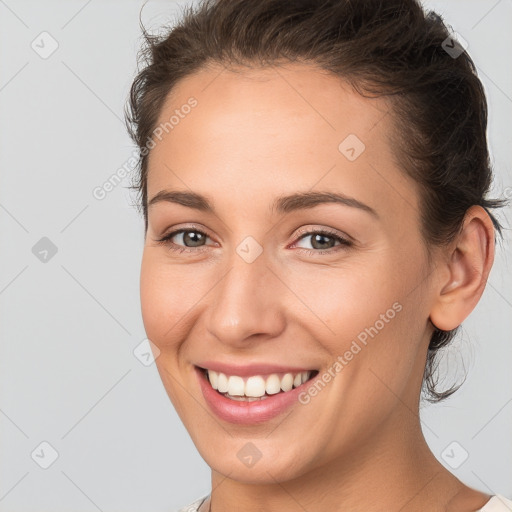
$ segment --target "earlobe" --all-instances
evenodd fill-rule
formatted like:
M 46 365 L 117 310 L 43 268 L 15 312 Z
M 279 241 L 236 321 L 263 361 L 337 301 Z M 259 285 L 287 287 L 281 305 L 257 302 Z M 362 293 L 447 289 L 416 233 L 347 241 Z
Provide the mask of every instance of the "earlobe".
M 447 260 L 442 263 L 444 280 L 439 285 L 439 289 L 431 310 L 430 320 L 437 328 L 446 331 L 454 329 L 471 313 L 484 291 L 486 282 L 494 260 L 494 229 L 491 219 L 485 210 L 479 206 L 472 206 L 466 213 L 462 228 L 456 239 L 451 245 Z

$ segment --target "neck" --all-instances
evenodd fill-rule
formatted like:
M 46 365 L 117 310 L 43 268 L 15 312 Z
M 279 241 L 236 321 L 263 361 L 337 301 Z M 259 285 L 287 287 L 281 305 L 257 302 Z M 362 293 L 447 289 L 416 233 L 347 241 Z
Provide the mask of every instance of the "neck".
M 350 452 L 323 465 L 313 468 L 299 477 L 292 480 L 278 482 L 270 477 L 266 483 L 250 484 L 233 480 L 212 470 L 212 481 L 211 508 L 212 512 L 232 510 L 279 512 L 294 512 L 298 510 L 319 511 L 339 511 L 364 510 L 368 512 L 387 510 L 405 510 L 412 512 L 446 510 L 446 506 L 459 496 L 467 500 L 469 493 L 474 492 L 462 484 L 438 462 L 430 450 L 422 434 L 419 419 L 410 409 L 399 403 L 397 412 L 379 427 L 378 433 L 359 442 Z M 475 510 L 486 502 L 489 496 L 478 493 L 469 500 L 470 508 L 463 510 Z

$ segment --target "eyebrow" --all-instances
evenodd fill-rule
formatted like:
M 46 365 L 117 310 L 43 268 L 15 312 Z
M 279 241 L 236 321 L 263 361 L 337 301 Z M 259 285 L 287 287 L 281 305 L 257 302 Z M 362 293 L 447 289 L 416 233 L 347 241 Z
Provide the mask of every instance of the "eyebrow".
M 368 213 L 377 218 L 380 218 L 375 210 L 366 204 L 354 198 L 339 193 L 318 191 L 320 192 L 300 192 L 285 196 L 280 196 L 275 199 L 271 208 L 272 212 L 284 214 L 299 210 L 312 208 L 318 205 L 328 203 L 335 203 L 359 209 Z M 205 196 L 194 192 L 182 191 L 161 190 L 148 202 L 148 209 L 153 205 L 162 202 L 174 203 L 208 213 L 215 213 L 215 209 Z

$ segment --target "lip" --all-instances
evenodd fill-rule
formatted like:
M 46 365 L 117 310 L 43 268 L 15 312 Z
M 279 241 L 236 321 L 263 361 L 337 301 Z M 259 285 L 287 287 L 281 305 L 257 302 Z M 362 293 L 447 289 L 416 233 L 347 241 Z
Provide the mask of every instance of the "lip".
M 295 374 L 304 371 L 312 371 L 315 369 L 309 368 L 289 367 L 272 364 L 262 363 L 247 365 L 236 365 L 218 362 L 216 361 L 205 361 L 195 364 L 200 368 L 213 370 L 214 371 L 224 373 L 225 375 L 232 376 L 236 375 L 242 377 L 258 375 L 268 375 L 274 373 L 291 373 Z
M 318 375 L 314 377 L 297 387 L 287 392 L 269 396 L 265 399 L 257 401 L 248 402 L 231 400 L 212 388 L 203 369 L 196 366 L 194 369 L 198 378 L 200 387 L 207 404 L 214 414 L 222 420 L 235 424 L 244 425 L 251 425 L 266 422 L 278 416 L 298 402 L 298 396 Z M 256 365 L 244 369 L 250 368 L 251 372 L 254 372 Z M 231 373 L 231 375 L 242 375 L 235 373 Z M 256 375 L 257 373 L 251 373 L 248 375 Z M 223 364 L 222 368 L 227 368 Z M 212 366 L 210 369 L 215 370 Z

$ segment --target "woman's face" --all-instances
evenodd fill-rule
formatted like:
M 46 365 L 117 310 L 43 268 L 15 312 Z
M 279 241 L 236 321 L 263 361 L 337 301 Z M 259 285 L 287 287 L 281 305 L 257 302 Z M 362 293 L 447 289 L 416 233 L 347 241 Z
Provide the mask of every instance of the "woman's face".
M 337 460 L 393 449 L 392 442 L 415 417 L 430 331 L 428 320 L 432 299 L 432 275 L 421 236 L 417 187 L 396 165 L 389 137 L 393 125 L 384 99 L 363 99 L 338 79 L 307 65 L 294 64 L 285 67 L 232 71 L 215 66 L 182 80 L 167 99 L 158 122 L 167 123 L 150 154 L 148 172 L 148 226 L 141 271 L 142 315 L 148 338 L 158 347 L 157 367 L 168 394 L 201 455 L 212 468 L 236 480 L 251 482 L 285 481 Z M 225 370 L 232 393 L 260 394 L 267 388 L 267 399 L 249 401 L 231 400 L 213 389 L 198 367 Z M 303 384 L 295 374 L 309 370 L 319 373 Z M 291 386 L 289 372 L 299 387 L 277 393 L 277 388 Z M 178 230 L 165 244 L 156 241 Z M 224 377 L 213 378 L 221 387 L 226 385 Z

